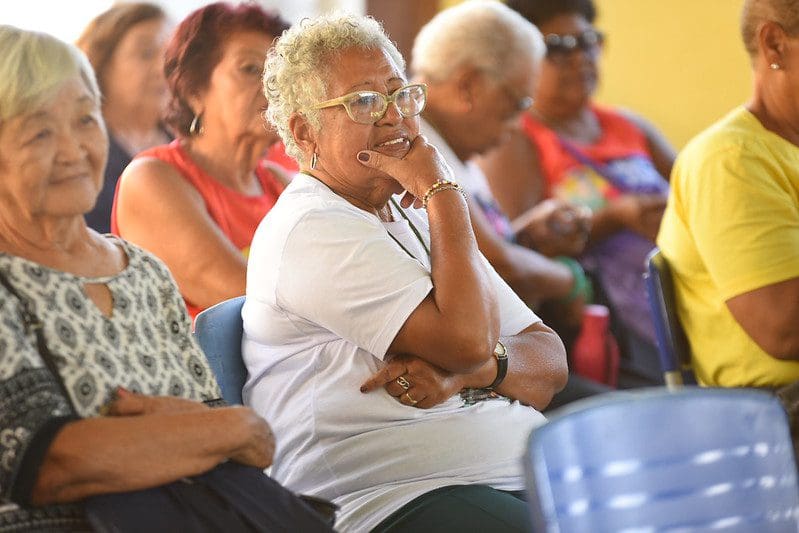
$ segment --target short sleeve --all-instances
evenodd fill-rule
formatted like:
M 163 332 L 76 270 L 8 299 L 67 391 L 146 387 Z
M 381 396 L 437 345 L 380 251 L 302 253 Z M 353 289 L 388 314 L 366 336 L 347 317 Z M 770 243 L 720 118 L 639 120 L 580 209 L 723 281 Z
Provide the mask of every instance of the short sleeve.
M 430 274 L 419 262 L 406 254 L 390 240 L 385 229 L 345 210 L 313 211 L 301 217 L 289 234 L 280 260 L 276 297 L 277 304 L 290 313 L 311 321 L 380 358 L 384 357 L 391 343 L 406 320 L 432 289 Z
M 784 171 L 770 160 L 739 148 L 711 153 L 697 164 L 684 181 L 684 198 L 692 203 L 685 206 L 685 217 L 701 258 L 724 299 L 799 276 L 799 206 Z

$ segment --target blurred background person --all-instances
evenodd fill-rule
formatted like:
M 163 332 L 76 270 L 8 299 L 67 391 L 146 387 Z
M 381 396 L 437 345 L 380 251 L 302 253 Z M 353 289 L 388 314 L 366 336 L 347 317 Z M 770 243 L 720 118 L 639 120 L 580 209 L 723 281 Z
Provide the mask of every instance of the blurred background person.
M 288 25 L 277 14 L 267 13 L 255 4 L 231 4 L 218 2 L 196 10 L 178 25 L 166 49 L 165 72 L 172 95 L 166 120 L 178 137 L 174 141 L 139 154 L 121 176 L 112 216 L 112 230 L 117 234 L 147 249 L 165 261 L 175 277 L 192 315 L 220 301 L 244 294 L 246 263 L 249 246 L 258 223 L 274 204 L 284 185 L 265 161 L 266 150 L 280 138 L 265 123 L 263 115 L 267 105 L 260 82 L 267 50 Z
M 671 179 L 672 191 L 657 241 L 673 272 L 679 316 L 689 340 L 694 371 L 702 385 L 734 387 L 746 386 L 775 387 L 799 381 L 799 194 L 799 8 L 790 0 L 745 0 L 741 22 L 741 32 L 755 78 L 752 98 L 693 139 L 678 156 Z
M 560 319 L 554 326 L 568 347 L 580 326 L 584 304 L 589 297 L 590 286 L 580 265 L 571 257 L 550 258 L 513 242 L 513 232 L 507 219 L 493 200 L 484 173 L 469 159 L 498 145 L 518 123 L 521 115 L 530 105 L 535 79 L 545 52 L 545 45 L 539 32 L 519 14 L 496 2 L 471 3 L 467 2 L 441 12 L 422 28 L 414 43 L 411 70 L 415 80 L 427 84 L 427 99 L 421 122 L 421 133 L 436 147 L 453 170 L 454 178 L 466 191 L 471 221 L 480 250 L 500 275 L 529 306 L 536 310 L 544 303 L 558 309 L 543 316 L 547 321 L 553 313 Z M 556 398 L 554 404 L 590 393 L 608 390 L 602 387 L 577 387 L 572 381 Z M 570 236 L 562 235 L 562 245 L 572 245 L 572 253 L 580 253 L 588 233 L 575 231 L 575 242 L 565 243 Z M 545 206 L 551 216 L 570 216 L 569 206 L 553 201 Z
M 102 95 L 102 109 L 109 136 L 109 155 L 102 188 L 95 206 L 86 216 L 89 226 L 101 233 L 109 233 L 112 206 L 117 180 L 134 155 L 145 149 L 168 142 L 172 138 L 161 119 L 169 95 L 163 72 L 163 48 L 169 31 L 165 13 L 158 5 L 144 2 L 122 3 L 115 5 L 92 20 L 84 30 L 76 43 L 86 54 L 95 71 Z
M 581 264 L 594 276 L 601 303 L 608 303 L 615 319 L 615 331 L 622 347 L 624 368 L 648 381 L 661 381 L 652 325 L 642 277 L 645 257 L 653 247 L 668 192 L 667 180 L 674 157 L 673 150 L 659 133 L 639 117 L 593 104 L 592 97 L 598 82 L 598 61 L 604 36 L 593 25 L 596 13 L 592 0 L 509 0 L 508 5 L 538 27 L 544 36 L 547 50 L 536 85 L 533 105 L 523 117 L 521 129 L 509 136 L 508 141 L 478 162 L 486 174 L 492 191 L 505 213 L 512 218 L 519 217 L 542 200 L 552 197 L 590 208 L 592 212 L 587 250 L 580 257 Z M 553 225 L 549 239 L 557 243 L 557 228 Z M 529 233 L 528 244 L 536 246 L 537 234 Z

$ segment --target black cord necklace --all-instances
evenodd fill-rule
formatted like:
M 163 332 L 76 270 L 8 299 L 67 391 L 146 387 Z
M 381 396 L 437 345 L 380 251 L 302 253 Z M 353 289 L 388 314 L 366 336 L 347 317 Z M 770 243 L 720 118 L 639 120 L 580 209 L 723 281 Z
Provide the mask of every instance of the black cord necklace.
M 394 198 L 390 198 L 390 202 L 396 209 L 409 225 L 412 231 L 426 253 L 429 259 L 431 259 L 431 254 L 430 250 L 424 241 L 417 227 L 414 225 L 405 212 L 397 203 Z M 399 247 L 407 253 L 411 258 L 417 259 L 391 232 L 387 230 L 388 235 L 397 243 Z

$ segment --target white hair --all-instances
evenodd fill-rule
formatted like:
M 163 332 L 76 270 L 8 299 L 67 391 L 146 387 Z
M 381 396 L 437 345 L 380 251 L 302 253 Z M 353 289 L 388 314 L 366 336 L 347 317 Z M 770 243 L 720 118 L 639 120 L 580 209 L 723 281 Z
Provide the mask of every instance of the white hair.
M 471 0 L 439 12 L 421 29 L 414 42 L 411 69 L 415 76 L 421 76 L 432 82 L 446 80 L 458 69 L 465 66 L 474 67 L 499 80 L 505 80 L 531 61 L 537 63 L 544 57 L 546 50 L 543 38 L 537 28 L 512 9 L 497 1 L 483 0 Z
M 303 156 L 289 128 L 289 120 L 293 113 L 303 113 L 314 130 L 320 128 L 319 111 L 310 109 L 314 104 L 329 98 L 327 82 L 336 65 L 334 57 L 345 49 L 354 48 L 385 51 L 400 70 L 404 71 L 405 63 L 397 48 L 387 36 L 379 22 L 370 17 L 338 12 L 312 19 L 306 19 L 283 33 L 267 56 L 263 80 L 264 92 L 269 103 L 266 115 L 269 122 L 274 126 L 284 143 L 288 154 L 300 160 Z
M 0 25 L 0 108 L 0 123 L 41 106 L 67 81 L 79 74 L 91 95 L 99 106 L 100 98 L 100 91 L 92 68 L 85 56 L 76 46 L 64 42 L 48 34 L 24 30 L 9 25 Z

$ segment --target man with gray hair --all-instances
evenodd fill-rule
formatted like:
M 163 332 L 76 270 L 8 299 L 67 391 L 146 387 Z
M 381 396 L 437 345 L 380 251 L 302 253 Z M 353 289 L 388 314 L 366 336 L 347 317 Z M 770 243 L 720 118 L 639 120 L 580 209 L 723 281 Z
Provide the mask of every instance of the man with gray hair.
M 510 224 L 493 199 L 482 171 L 468 159 L 501 144 L 511 128 L 517 127 L 520 116 L 532 103 L 531 97 L 539 64 L 545 53 L 545 45 L 539 31 L 516 12 L 498 2 L 472 0 L 441 12 L 421 29 L 414 43 L 411 69 L 416 80 L 428 84 L 428 93 L 426 106 L 421 123 L 421 131 L 440 152 L 453 170 L 454 177 L 467 192 L 471 220 L 480 250 L 503 278 L 528 305 L 533 306 L 546 302 L 561 316 L 565 316 L 564 325 L 568 331 L 558 331 L 565 340 L 574 335 L 582 317 L 582 307 L 589 285 L 579 264 L 566 258 L 556 260 L 514 243 Z M 601 386 L 571 382 L 555 400 L 556 404 L 607 390 Z M 548 217 L 565 215 L 568 219 L 579 221 L 581 215 L 568 205 L 562 204 L 534 218 L 546 224 Z M 576 243 L 580 250 L 585 241 Z

